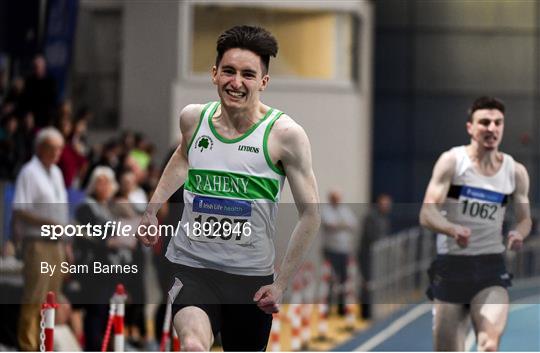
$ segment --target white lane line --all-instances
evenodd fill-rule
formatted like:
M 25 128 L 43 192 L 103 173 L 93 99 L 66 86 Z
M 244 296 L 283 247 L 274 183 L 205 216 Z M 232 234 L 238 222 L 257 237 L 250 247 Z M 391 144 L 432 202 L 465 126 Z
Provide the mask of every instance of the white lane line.
M 432 309 L 432 304 L 420 304 L 402 316 L 397 319 L 390 325 L 368 340 L 356 348 L 355 351 L 370 351 L 395 334 L 403 328 L 421 316 L 428 312 Z

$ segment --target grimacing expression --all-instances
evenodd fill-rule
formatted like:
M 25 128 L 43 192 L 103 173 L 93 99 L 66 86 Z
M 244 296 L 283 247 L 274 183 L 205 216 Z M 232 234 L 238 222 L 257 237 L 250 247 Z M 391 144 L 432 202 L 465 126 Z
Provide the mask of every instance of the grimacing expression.
M 474 112 L 472 116 L 472 121 L 467 122 L 467 130 L 472 139 L 480 146 L 486 149 L 491 150 L 498 148 L 502 140 L 504 129 L 504 114 L 497 109 L 479 109 Z
M 268 84 L 269 76 L 263 73 L 263 65 L 261 59 L 257 54 L 245 49 L 234 48 L 226 51 L 221 60 L 218 67 L 213 66 L 212 73 L 212 81 L 216 86 L 223 105 L 226 107 L 240 109 L 249 107 L 258 102 L 259 98 L 260 92 L 264 90 Z

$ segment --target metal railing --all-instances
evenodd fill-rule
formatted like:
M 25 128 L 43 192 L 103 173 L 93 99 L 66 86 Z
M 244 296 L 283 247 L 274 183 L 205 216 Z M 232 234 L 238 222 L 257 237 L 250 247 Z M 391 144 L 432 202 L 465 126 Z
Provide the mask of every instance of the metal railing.
M 379 240 L 373 244 L 371 251 L 371 281 L 368 288 L 370 301 L 373 305 L 372 314 L 374 319 L 382 318 L 406 304 L 417 302 L 422 299 L 428 286 L 428 281 L 427 271 L 435 254 L 435 246 L 436 236 L 431 232 L 419 227 L 414 227 Z M 517 252 L 510 251 L 506 252 L 508 271 L 513 274 L 515 279 L 522 279 L 540 276 L 540 236 L 531 236 L 525 243 L 523 249 Z

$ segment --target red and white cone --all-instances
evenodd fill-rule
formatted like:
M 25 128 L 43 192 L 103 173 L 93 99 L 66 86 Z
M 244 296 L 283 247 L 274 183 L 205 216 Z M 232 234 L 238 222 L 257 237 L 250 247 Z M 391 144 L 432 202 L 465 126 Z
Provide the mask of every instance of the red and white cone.
M 274 352 L 280 352 L 281 350 L 280 336 L 281 332 L 281 325 L 280 314 L 278 313 L 273 313 L 273 318 L 270 335 L 270 350 Z
M 109 309 L 109 315 L 105 332 L 104 337 L 102 341 L 101 352 L 106 352 L 109 344 L 111 330 L 114 324 L 115 317 L 116 311 L 116 303 L 115 303 L 111 301 Z
M 118 284 L 116 288 L 115 294 L 113 296 L 112 300 L 116 305 L 116 313 L 114 317 L 114 352 L 123 352 L 125 347 L 124 324 L 125 308 L 125 304 L 127 297 L 123 284 Z
M 172 351 L 177 352 L 179 352 L 181 349 L 180 341 L 176 330 L 173 325 L 172 330 L 172 338 L 173 336 L 172 343 Z
M 302 325 L 302 315 L 301 311 L 302 303 L 302 293 L 301 291 L 302 287 L 302 283 L 297 278 L 293 284 L 293 292 L 291 298 L 291 303 L 289 306 L 288 314 L 291 327 L 291 351 L 300 351 L 302 347 L 302 337 L 301 333 Z
M 308 350 L 311 338 L 311 328 L 310 321 L 312 313 L 313 308 L 313 304 L 301 304 L 301 317 L 302 315 L 301 321 L 302 327 L 301 332 L 302 350 Z
M 167 303 L 165 315 L 163 324 L 162 335 L 160 345 L 160 352 L 164 352 L 169 350 L 170 329 L 171 325 L 172 307 L 171 303 Z
M 311 263 L 306 263 L 302 272 L 302 291 L 303 303 L 301 308 L 302 324 L 301 336 L 302 340 L 302 350 L 308 350 L 309 348 L 311 337 L 311 321 L 313 310 L 313 303 L 315 295 L 313 283 L 313 267 Z
M 346 303 L 345 307 L 346 315 L 346 329 L 354 330 L 356 322 L 356 314 L 354 310 L 356 295 L 356 290 L 355 292 L 356 284 L 356 275 L 357 277 L 356 264 L 354 258 L 350 257 L 348 261 L 347 268 L 347 275 L 345 287 L 346 287 Z
M 40 347 L 41 351 L 53 352 L 54 340 L 55 314 L 55 310 L 58 306 L 56 302 L 55 295 L 53 292 L 48 292 L 46 302 L 42 304 L 42 309 L 44 324 L 44 336 L 41 343 Z
M 317 339 L 320 340 L 324 340 L 328 339 L 328 332 L 329 328 L 328 323 L 329 307 L 328 303 L 330 291 L 330 282 L 332 271 L 330 262 L 327 259 L 323 264 L 321 271 L 321 277 L 318 296 L 319 297 L 318 308 L 318 325 L 317 330 L 318 334 Z

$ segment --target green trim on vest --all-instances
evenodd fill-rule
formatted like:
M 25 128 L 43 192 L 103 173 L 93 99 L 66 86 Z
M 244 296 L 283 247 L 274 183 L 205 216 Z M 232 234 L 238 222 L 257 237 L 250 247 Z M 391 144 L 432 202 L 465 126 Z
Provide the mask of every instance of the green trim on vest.
M 187 179 L 184 186 L 186 190 L 196 194 L 212 196 L 220 196 L 238 199 L 253 200 L 269 200 L 273 202 L 277 201 L 280 189 L 280 181 L 276 179 L 223 171 L 213 170 L 193 169 L 189 169 Z
M 224 143 L 225 143 L 229 144 L 238 142 L 244 139 L 248 136 L 264 121 L 268 118 L 273 111 L 275 109 L 271 108 L 270 108 L 264 116 L 264 117 L 259 120 L 258 122 L 253 125 L 242 135 L 236 138 L 232 139 L 228 139 L 220 135 L 215 128 L 213 124 L 212 118 L 214 114 L 214 111 L 209 117 L 209 125 L 212 132 L 217 139 Z
M 266 128 L 263 139 L 263 149 L 265 158 L 268 165 L 273 171 L 280 175 L 284 176 L 286 175 L 284 171 L 278 166 L 273 163 L 270 157 L 268 149 L 268 137 L 273 126 L 276 121 L 283 113 L 284 112 L 279 112 L 272 120 L 268 125 Z
M 205 114 L 208 109 L 209 108 L 210 108 L 212 104 L 217 102 L 210 102 L 206 104 L 201 113 L 197 127 L 194 133 L 191 138 L 187 148 L 187 153 L 189 156 L 189 152 L 191 147 L 200 128 Z M 216 104 L 211 114 L 212 116 L 213 114 L 217 108 L 218 104 Z

